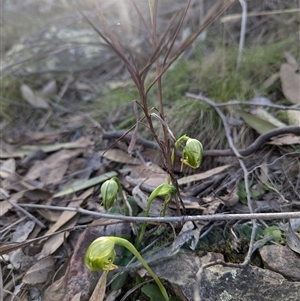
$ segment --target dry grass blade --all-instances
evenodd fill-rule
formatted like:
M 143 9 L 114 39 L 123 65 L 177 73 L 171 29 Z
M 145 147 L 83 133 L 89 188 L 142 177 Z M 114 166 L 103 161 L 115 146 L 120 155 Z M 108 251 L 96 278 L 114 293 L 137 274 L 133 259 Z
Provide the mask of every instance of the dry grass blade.
M 166 28 L 159 39 L 152 54 L 144 68 L 141 70 L 140 75 L 142 77 L 143 83 L 151 66 L 159 57 L 163 49 L 167 44 L 167 42 L 165 42 L 167 36 L 170 32 L 175 21 L 180 15 L 180 12 L 178 11 L 173 15 Z
M 190 6 L 191 1 L 189 0 L 184 10 L 181 18 L 180 18 L 178 26 L 177 26 L 175 34 L 174 34 L 171 42 L 164 59 L 163 64 L 164 65 L 165 65 L 168 58 L 176 40 L 181 29 L 183 24 L 183 22 L 185 18 L 187 13 Z
M 134 115 L 136 119 L 136 122 L 135 126 L 130 143 L 128 147 L 128 152 L 131 156 L 133 152 L 135 147 L 138 136 L 138 130 L 139 120 L 137 106 L 137 102 L 135 101 L 133 101 L 133 107 Z
M 149 27 L 146 22 L 145 19 L 141 13 L 139 9 L 134 0 L 130 0 L 131 3 L 139 17 L 141 21 L 144 25 L 144 26 L 147 31 L 149 35 L 149 38 L 153 39 L 152 38 L 151 32 L 149 28 Z
M 146 93 L 148 93 L 152 87 L 157 81 L 169 68 L 178 58 L 186 49 L 192 45 L 192 44 L 203 31 L 209 26 L 217 19 L 218 19 L 221 14 L 226 11 L 227 8 L 235 2 L 235 0 L 219 0 L 210 10 L 205 17 L 203 23 L 199 28 L 197 32 L 195 33 L 190 37 L 178 48 L 173 56 L 164 66 L 161 72 L 152 82 L 148 88 L 147 87 Z
M 98 9 L 98 10 L 100 21 L 104 28 L 110 40 L 106 37 L 106 35 L 99 30 L 87 16 L 83 13 L 81 9 L 77 6 L 78 11 L 85 20 L 110 47 L 122 60 L 124 63 L 133 80 L 137 86 L 140 84 L 138 78 L 132 65 L 125 55 L 120 46 L 116 38 L 110 29 L 100 9 Z

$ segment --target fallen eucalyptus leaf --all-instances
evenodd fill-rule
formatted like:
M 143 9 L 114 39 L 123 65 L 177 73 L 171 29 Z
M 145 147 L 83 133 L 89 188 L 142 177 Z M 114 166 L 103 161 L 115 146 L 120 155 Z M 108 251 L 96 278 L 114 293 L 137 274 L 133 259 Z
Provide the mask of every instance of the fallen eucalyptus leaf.
M 285 233 L 288 246 L 295 252 L 299 254 L 300 254 L 300 238 L 295 232 L 292 227 L 291 223 L 289 220 L 288 227 L 286 234 Z
M 55 269 L 55 262 L 53 257 L 52 256 L 48 256 L 44 258 L 43 258 L 34 264 L 26 273 L 23 278 L 23 282 L 30 285 L 43 284 L 48 282 L 52 277 L 54 273 Z
M 79 191 L 96 185 L 109 179 L 114 176 L 117 176 L 117 173 L 113 171 L 112 171 L 85 181 L 79 184 L 76 184 L 69 187 L 57 193 L 53 196 L 54 198 L 59 197 L 60 197 Z
M 255 130 L 260 134 L 261 134 L 265 133 L 269 131 L 277 128 L 274 124 L 270 123 L 270 122 L 258 117 L 248 113 L 241 111 L 239 111 L 239 113 L 248 125 Z

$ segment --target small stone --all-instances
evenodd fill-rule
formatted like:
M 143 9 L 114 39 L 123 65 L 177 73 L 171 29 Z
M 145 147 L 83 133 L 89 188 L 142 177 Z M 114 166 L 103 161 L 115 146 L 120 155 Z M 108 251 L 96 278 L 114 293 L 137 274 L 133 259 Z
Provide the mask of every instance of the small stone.
M 299 255 L 286 246 L 278 245 L 266 245 L 259 250 L 262 260 L 264 264 L 264 267 L 276 272 L 291 280 L 300 281 L 300 255 Z

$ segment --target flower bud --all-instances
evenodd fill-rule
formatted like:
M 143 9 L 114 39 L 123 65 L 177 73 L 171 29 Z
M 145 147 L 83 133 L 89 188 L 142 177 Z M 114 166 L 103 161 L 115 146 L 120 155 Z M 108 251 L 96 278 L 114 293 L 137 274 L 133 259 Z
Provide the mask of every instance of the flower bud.
M 88 268 L 92 271 L 97 271 L 101 270 L 106 271 L 112 270 L 117 268 L 117 266 L 113 264 L 114 261 L 116 257 L 116 254 L 114 248 L 115 243 L 108 238 L 103 236 L 93 241 L 86 251 L 84 258 L 84 262 L 87 267 Z
M 118 192 L 118 185 L 114 179 L 111 179 L 104 182 L 101 187 L 101 192 L 104 206 L 106 210 L 107 210 L 113 206 L 115 200 L 116 200 Z
M 202 162 L 203 148 L 201 142 L 196 139 L 189 138 L 186 142 L 186 144 L 183 150 L 183 154 L 182 162 L 190 167 L 194 169 L 198 168 L 200 166 Z

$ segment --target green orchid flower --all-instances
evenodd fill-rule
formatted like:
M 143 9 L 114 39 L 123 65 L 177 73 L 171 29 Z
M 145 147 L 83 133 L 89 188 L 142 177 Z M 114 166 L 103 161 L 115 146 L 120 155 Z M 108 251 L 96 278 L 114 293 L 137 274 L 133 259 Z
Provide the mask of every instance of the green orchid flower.
M 188 138 L 186 142 L 186 144 L 183 150 L 182 157 L 182 162 L 192 168 L 195 169 L 199 168 L 202 162 L 203 148 L 201 142 L 196 139 Z
M 100 237 L 92 242 L 85 253 L 84 260 L 85 265 L 92 271 L 96 271 L 100 270 L 107 271 L 112 270 L 118 268 L 113 263 L 116 257 L 116 254 L 114 248 L 115 243 L 105 237 Z
M 133 253 L 136 257 L 143 265 L 150 275 L 152 276 L 159 288 L 166 301 L 169 301 L 169 297 L 165 288 L 159 279 L 154 273 L 148 265 L 134 246 L 130 242 L 125 239 L 117 237 L 107 237 L 103 236 L 94 240 L 88 248 L 85 254 L 84 258 L 84 262 L 87 267 L 92 271 L 99 271 L 97 270 L 109 271 L 117 268 L 117 266 L 113 264 L 116 254 L 114 248 L 115 244 L 121 245 L 126 248 Z

